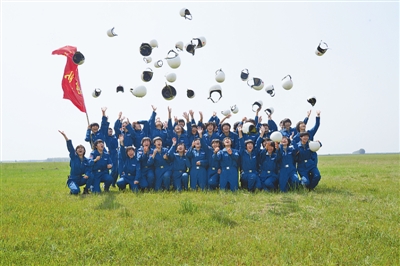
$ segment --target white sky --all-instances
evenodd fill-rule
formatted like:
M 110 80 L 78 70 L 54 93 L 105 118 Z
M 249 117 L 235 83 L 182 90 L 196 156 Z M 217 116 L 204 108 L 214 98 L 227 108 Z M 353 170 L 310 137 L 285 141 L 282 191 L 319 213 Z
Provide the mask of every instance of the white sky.
M 21 160 L 68 156 L 64 140 L 57 130 L 64 130 L 74 145 L 83 144 L 87 125 L 86 116 L 68 100 L 63 99 L 61 84 L 66 58 L 50 52 L 66 45 L 76 46 L 85 56 L 85 63 L 78 68 L 90 122 L 100 122 L 102 105 L 108 107 L 107 113 L 112 126 L 120 110 L 132 121 L 150 118 L 152 104 L 158 107 L 157 112 L 163 120 L 167 120 L 167 106 L 172 106 L 172 114 L 181 118 L 183 112 L 193 108 L 197 120 L 199 111 L 203 111 L 206 121 L 214 111 L 220 112 L 237 103 L 240 111 L 229 120 L 232 124 L 244 117 L 253 117 L 252 104 L 257 100 L 263 100 L 264 108 L 272 106 L 275 110 L 273 117 L 276 123 L 288 116 L 294 124 L 305 117 L 307 110 L 313 110 L 307 129 L 314 127 L 316 110 L 321 110 L 321 125 L 315 137 L 324 144 L 318 154 L 350 153 L 361 148 L 368 152 L 399 152 L 399 2 L 378 3 L 336 2 L 230 2 L 209 3 L 159 2 L 66 2 L 62 3 L 40 2 L 1 2 L 1 160 Z M 179 40 L 185 43 L 198 36 L 205 36 L 208 44 L 193 56 L 185 51 L 180 53 L 182 65 L 173 71 L 164 60 L 164 66 L 158 69 L 144 63 L 139 52 L 140 44 L 155 39 L 160 43 L 151 56 L 153 60 L 163 59 Z M 245 68 L 249 69 L 251 77 L 258 77 L 275 87 L 276 96 L 272 98 L 264 91 L 251 90 L 240 78 L 240 71 Z M 216 105 L 207 99 L 209 88 L 216 83 L 213 73 L 222 67 L 227 79 L 222 83 L 223 97 Z M 179 92 L 173 101 L 163 100 L 161 93 L 167 72 L 176 72 L 177 80 L 172 84 Z M 148 93 L 144 98 L 135 98 L 128 89 L 142 84 L 147 87 Z M 141 81 L 140 74 L 149 66 L 154 70 L 154 77 L 148 84 Z M 288 74 L 292 76 L 294 86 L 288 92 L 281 87 L 281 79 Z M 314 51 L 322 39 L 330 48 L 323 57 L 316 56 Z M 180 9 L 185 7 L 191 11 L 194 20 L 186 20 L 179 15 Z M 306 100 L 311 94 L 317 97 L 317 104 L 312 108 Z M 196 96 L 193 100 L 186 97 L 186 88 L 195 89 Z M 94 88 L 102 88 L 102 94 L 98 99 L 91 96 Z M 105 33 L 113 26 L 118 36 L 111 38 Z M 119 83 L 125 87 L 125 93 L 115 93 Z

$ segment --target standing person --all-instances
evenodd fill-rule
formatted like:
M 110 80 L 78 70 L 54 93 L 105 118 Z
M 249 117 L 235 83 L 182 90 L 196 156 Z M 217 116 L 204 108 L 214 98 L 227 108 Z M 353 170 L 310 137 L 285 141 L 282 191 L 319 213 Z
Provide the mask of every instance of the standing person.
M 201 190 L 205 190 L 207 187 L 207 171 L 208 161 L 205 149 L 207 147 L 202 147 L 201 143 L 199 138 L 192 141 L 192 146 L 188 149 L 187 153 L 187 157 L 191 160 L 190 175 L 190 186 L 192 190 L 196 190 L 198 186 Z M 200 132 L 203 130 L 199 128 Z
M 320 115 L 321 111 L 317 110 L 316 113 L 316 120 L 315 124 L 313 128 L 309 130 L 306 130 L 306 124 L 304 121 L 300 121 L 296 124 L 296 128 L 297 134 L 295 134 L 292 140 L 293 143 L 298 143 L 300 140 L 300 133 L 304 132 L 308 132 L 309 134 L 309 139 L 313 141 L 314 139 L 314 137 L 320 125 Z M 308 115 L 312 112 L 310 111 L 309 110 Z
M 239 146 L 238 145 L 238 135 L 234 132 L 231 131 L 231 126 L 229 123 L 225 122 L 224 121 L 232 116 L 231 115 L 230 113 L 229 115 L 223 118 L 220 123 L 219 127 L 221 134 L 220 132 L 219 138 L 222 144 L 224 143 L 224 139 L 227 137 L 231 139 L 231 146 L 232 148 L 237 150 Z
M 71 140 L 67 138 L 66 134 L 62 131 L 58 130 L 62 134 L 66 141 L 68 152 L 69 150 L 70 164 L 70 174 L 68 177 L 67 184 L 70 190 L 70 194 L 76 195 L 80 193 L 80 186 L 86 185 L 83 191 L 83 194 L 89 194 L 89 188 L 93 180 L 91 170 L 92 172 L 92 166 L 89 160 L 84 156 L 86 151 L 84 145 L 79 145 L 74 149 L 73 145 Z
M 101 139 L 97 139 L 94 143 L 94 149 L 90 155 L 90 161 L 93 165 L 93 187 L 92 192 L 97 193 L 101 193 L 100 184 L 102 182 L 104 182 L 104 192 L 108 192 L 113 180 L 108 171 L 112 168 L 112 163 L 111 159 L 104 146 L 104 141 Z
M 215 139 L 219 139 L 219 136 L 215 129 L 216 129 L 217 126 L 216 126 L 215 122 L 209 122 L 205 124 L 206 130 L 203 135 L 204 141 L 206 142 L 207 146 L 211 147 L 212 145 L 212 141 Z
M 148 186 L 149 189 L 154 189 L 155 181 L 154 169 L 152 165 L 149 164 L 149 158 L 153 152 L 151 148 L 151 141 L 149 137 L 144 137 L 142 140 L 142 144 L 137 153 L 137 159 L 140 164 L 141 172 L 141 177 L 146 179 Z
M 278 181 L 278 174 L 277 176 L 278 171 L 277 156 L 275 144 L 274 142 L 268 139 L 264 139 L 263 143 L 264 149 L 259 151 L 259 157 L 260 177 L 261 183 L 264 191 L 271 191 L 276 189 Z M 262 137 L 264 136 L 259 135 Z
M 107 107 L 103 107 L 101 108 L 102 112 L 102 117 L 101 126 L 100 128 L 98 123 L 91 123 L 88 127 L 86 134 L 85 141 L 90 143 L 90 144 L 93 150 L 94 148 L 94 142 L 99 139 L 105 141 L 105 139 L 108 134 L 109 123 L 107 119 L 106 113 Z
M 190 161 L 187 157 L 185 153 L 185 147 L 184 143 L 178 143 L 174 137 L 172 140 L 172 145 L 168 152 L 168 158 L 173 161 L 172 170 L 172 181 L 174 190 L 180 191 L 183 189 L 188 191 L 188 184 L 189 176 L 187 170 L 190 166 Z
M 106 144 L 109 150 L 109 155 L 110 155 L 113 166 L 111 170 L 111 176 L 113 179 L 112 186 L 114 187 L 116 186 L 116 182 L 118 178 L 118 142 L 117 137 L 114 133 L 113 135 L 113 130 L 114 129 L 110 128 L 108 130 L 108 134 L 105 139 Z
M 221 151 L 219 147 L 216 147 L 214 150 L 213 159 L 220 162 L 221 169 L 220 180 L 220 190 L 226 190 L 227 185 L 229 184 L 231 191 L 238 191 L 238 169 L 239 151 L 233 148 L 232 147 L 232 140 L 228 137 L 224 137 L 223 142 L 224 147 Z
M 134 192 L 138 192 L 139 188 L 143 189 L 147 188 L 147 183 L 146 179 L 142 178 L 141 175 L 140 163 L 137 160 L 135 156 L 135 149 L 133 146 L 129 146 L 125 147 L 124 144 L 124 138 L 121 134 L 119 138 L 120 144 L 120 158 L 119 156 L 120 172 L 121 178 L 117 181 L 117 185 L 120 190 L 125 190 L 128 183 L 130 188 Z
M 163 123 L 158 117 L 156 120 L 156 114 L 157 107 L 156 107 L 152 105 L 153 112 L 149 120 L 149 137 L 150 139 L 154 139 L 156 137 L 161 137 L 162 141 L 164 145 L 167 143 L 167 139 L 168 135 L 167 134 L 167 130 L 164 128 Z
M 208 187 L 210 190 L 214 190 L 218 188 L 220 180 L 219 176 L 221 172 L 220 164 L 219 161 L 214 160 L 213 158 L 214 150 L 216 147 L 220 147 L 220 141 L 217 136 L 216 138 L 212 140 L 210 145 L 207 144 L 205 138 L 203 134 L 203 128 L 199 126 L 198 131 L 201 147 L 205 150 L 208 163 L 207 172 L 207 181 Z M 209 122 L 212 123 L 214 122 Z
M 283 136 L 280 145 L 277 146 L 278 161 L 279 169 L 278 180 L 279 178 L 279 188 L 281 192 L 286 192 L 290 189 L 295 189 L 300 185 L 300 180 L 297 174 L 295 162 L 295 158 L 298 151 L 297 147 L 290 145 L 291 143 L 290 138 Z
M 263 139 L 260 137 L 257 138 L 256 143 L 251 139 L 244 140 L 242 132 L 242 125 L 238 125 L 239 143 L 240 164 L 241 170 L 241 175 L 240 182 L 241 180 L 241 185 L 244 189 L 248 189 L 248 191 L 253 192 L 257 189 L 262 189 L 259 173 L 258 156 L 259 150 L 258 148 Z M 263 127 L 259 136 L 265 132 Z
M 317 167 L 317 153 L 310 150 L 309 145 L 309 132 L 301 132 L 300 137 L 301 141 L 297 144 L 298 148 L 297 165 L 297 170 L 301 178 L 301 183 L 304 187 L 310 189 L 308 190 L 313 190 L 318 184 L 321 178 L 319 170 Z
M 129 131 L 128 129 L 128 125 L 130 125 L 129 120 L 128 121 L 124 121 L 125 117 L 122 117 L 122 112 L 119 112 L 118 118 L 115 122 L 114 127 L 115 134 L 117 137 L 118 138 L 121 133 L 124 137 L 124 144 L 127 146 L 132 146 L 134 145 L 135 137 L 132 133 L 133 129 L 131 127 Z
M 149 121 L 144 120 L 140 120 L 138 121 L 132 122 L 131 127 L 128 127 L 128 130 L 132 130 L 131 133 L 134 137 L 134 146 L 136 147 L 140 147 L 142 139 L 149 136 Z
M 168 149 L 163 147 L 162 139 L 159 136 L 153 139 L 154 148 L 153 153 L 150 157 L 148 161 L 149 165 L 154 166 L 155 172 L 155 188 L 154 186 L 155 191 L 159 191 L 160 189 L 169 190 L 170 188 L 170 182 L 172 173 L 170 163 L 168 156 Z
M 184 143 L 185 145 L 185 147 L 189 147 L 189 144 L 187 134 L 185 133 L 182 125 L 178 123 L 178 124 L 173 127 L 172 124 L 171 112 L 172 110 L 169 106 L 168 109 L 168 127 L 167 129 L 168 135 L 171 139 L 172 141 L 172 138 L 176 138 L 178 144 L 179 143 Z

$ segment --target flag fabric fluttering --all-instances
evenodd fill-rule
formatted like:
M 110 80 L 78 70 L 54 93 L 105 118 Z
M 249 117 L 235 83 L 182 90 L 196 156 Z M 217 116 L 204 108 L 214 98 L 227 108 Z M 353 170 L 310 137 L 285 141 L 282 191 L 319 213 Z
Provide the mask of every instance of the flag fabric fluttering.
M 73 56 L 77 50 L 77 48 L 72 46 L 65 46 L 52 52 L 53 55 L 65 55 L 67 58 L 67 60 L 62 81 L 62 88 L 64 92 L 63 98 L 68 99 L 81 111 L 86 113 L 86 109 L 80 83 L 78 71 L 78 65 L 73 62 Z

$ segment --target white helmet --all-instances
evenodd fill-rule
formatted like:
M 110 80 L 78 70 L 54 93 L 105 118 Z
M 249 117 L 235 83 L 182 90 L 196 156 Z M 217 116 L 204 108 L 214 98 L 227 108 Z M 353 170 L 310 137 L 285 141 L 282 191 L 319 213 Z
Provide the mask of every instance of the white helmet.
M 178 41 L 177 43 L 176 41 L 175 47 L 177 50 L 178 51 L 183 51 L 184 47 L 184 45 L 182 41 Z
M 286 90 L 290 90 L 293 86 L 293 82 L 290 75 L 285 76 L 282 80 L 282 87 Z
M 274 112 L 274 108 L 272 107 L 269 107 L 263 111 L 268 115 L 272 115 Z
M 97 88 L 93 91 L 92 96 L 95 98 L 99 97 L 101 93 L 101 89 Z
M 161 60 L 157 60 L 159 61 L 155 61 L 154 64 L 155 68 L 159 68 L 163 66 L 163 61 Z
M 315 53 L 317 56 L 321 56 L 325 54 L 325 52 L 329 49 L 327 44 L 321 40 L 320 44 L 318 46 L 315 51 Z
M 107 35 L 110 37 L 118 36 L 114 31 L 114 27 L 112 28 L 107 31 Z
M 259 100 L 255 102 L 254 102 L 252 106 L 252 110 L 255 112 L 258 108 L 262 108 L 263 104 L 264 103 L 260 100 Z
M 248 86 L 249 86 L 254 89 L 257 90 L 261 90 L 264 86 L 264 82 L 259 78 L 254 77 L 253 80 L 253 84 L 249 83 L 250 80 L 247 81 Z
M 246 134 L 247 134 L 254 130 L 255 128 L 254 124 L 250 122 L 247 122 L 243 124 L 242 128 L 242 132 Z
M 153 39 L 152 40 L 151 39 L 149 43 L 152 48 L 154 48 L 158 47 L 158 43 L 157 40 Z
M 222 97 L 222 89 L 220 85 L 218 84 L 214 85 L 209 89 L 209 95 L 208 99 L 209 99 L 214 103 L 218 102 Z M 220 96 L 219 96 L 218 100 L 214 101 L 215 100 L 211 97 L 213 93 L 216 93 L 214 92 L 219 93 Z
M 200 36 L 202 37 L 194 38 L 192 39 L 198 42 L 196 46 L 196 50 L 197 49 L 201 48 L 205 46 L 207 41 L 206 42 L 206 38 L 204 36 Z
M 172 73 L 167 73 L 165 76 L 167 81 L 172 83 L 173 82 L 175 81 L 177 76 L 175 75 L 177 74 L 170 72 Z
M 182 8 L 179 13 L 181 14 L 179 15 L 185 18 L 185 19 L 192 20 L 192 16 L 189 10 L 185 8 Z
M 272 141 L 280 143 L 278 142 L 281 142 L 282 138 L 282 134 L 278 131 L 273 131 L 275 132 L 271 133 L 270 138 Z
M 170 50 L 168 53 L 167 57 L 164 59 L 166 59 L 168 64 L 171 68 L 175 69 L 179 67 L 181 63 L 181 60 L 178 53 L 173 50 Z M 172 56 L 169 54 L 173 53 L 173 55 Z
M 320 149 L 321 146 L 319 142 L 317 141 L 309 141 L 309 147 L 311 151 L 316 152 Z
M 225 109 L 227 110 L 221 111 L 221 113 L 222 115 L 227 116 L 231 114 L 231 110 L 229 109 Z
M 272 97 L 276 96 L 275 95 L 274 86 L 272 84 L 268 84 L 270 85 L 266 86 L 265 90 L 266 92 L 267 93 Z
M 131 93 L 135 96 L 140 98 L 144 97 L 147 93 L 147 90 L 145 86 L 141 85 L 142 86 L 138 86 L 133 89 L 133 88 L 130 89 Z
M 239 112 L 239 108 L 235 105 L 234 105 L 230 107 L 232 108 L 231 109 L 232 113 L 236 114 L 237 113 Z
M 224 82 L 225 78 L 225 73 L 221 70 L 223 69 L 220 69 L 215 72 L 215 77 L 216 81 L 220 83 Z
M 307 100 L 307 102 L 311 104 L 313 107 L 315 105 L 317 101 L 315 96 L 310 96 Z
M 145 57 L 143 58 L 144 62 L 149 63 L 153 60 L 152 59 L 150 56 Z

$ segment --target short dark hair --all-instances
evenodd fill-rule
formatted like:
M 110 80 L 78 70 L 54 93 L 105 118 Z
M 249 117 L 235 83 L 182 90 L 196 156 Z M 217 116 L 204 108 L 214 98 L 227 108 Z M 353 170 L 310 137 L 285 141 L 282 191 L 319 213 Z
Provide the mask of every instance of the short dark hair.
M 221 129 L 224 129 L 222 128 L 226 125 L 228 125 L 230 130 L 231 126 L 230 123 L 226 122 L 221 125 Z
M 127 146 L 129 147 L 125 147 L 125 151 L 127 155 L 128 153 L 128 151 L 131 150 L 135 151 L 135 147 L 133 146 Z
M 147 140 L 151 143 L 151 139 L 148 137 L 143 137 L 141 141 L 142 146 L 143 144 L 143 142 Z
M 179 119 L 178 122 L 179 123 L 183 122 L 184 125 L 186 125 L 185 120 L 183 119 Z
M 300 138 L 306 135 L 309 136 L 310 136 L 309 132 L 307 131 L 305 132 L 301 132 L 300 134 Z
M 83 145 L 79 145 L 77 146 L 76 146 L 75 150 L 76 152 L 78 148 L 83 148 L 84 150 L 83 156 L 84 154 L 85 156 L 86 151 L 85 147 Z
M 99 124 L 97 123 L 91 123 L 90 126 L 91 129 L 94 125 L 95 126 L 99 127 Z
M 153 144 L 154 144 L 156 140 L 161 140 L 162 142 L 162 138 L 158 136 L 154 138 L 153 139 Z
M 105 142 L 101 139 L 97 139 L 94 143 L 93 146 L 96 147 L 98 143 L 103 143 Z
M 212 144 L 215 142 L 220 143 L 221 142 L 220 139 L 214 139 L 211 141 L 211 145 Z

